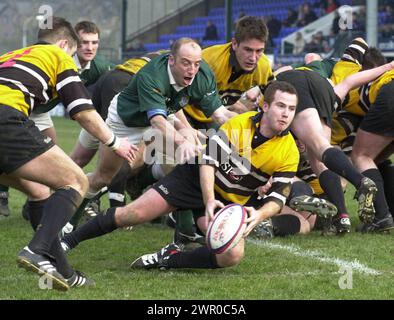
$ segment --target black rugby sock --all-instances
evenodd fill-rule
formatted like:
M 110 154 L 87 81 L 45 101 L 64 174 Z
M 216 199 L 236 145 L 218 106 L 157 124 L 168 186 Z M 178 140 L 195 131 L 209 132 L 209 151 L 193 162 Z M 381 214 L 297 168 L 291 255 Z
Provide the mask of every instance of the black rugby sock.
M 363 175 L 357 171 L 357 170 L 352 164 L 345 154 L 340 150 L 332 147 L 325 150 L 322 156 L 322 161 L 328 169 L 347 179 L 351 183 L 358 189 L 361 183 Z
M 51 247 L 54 241 L 63 227 L 70 219 L 81 202 L 82 198 L 78 192 L 72 188 L 65 189 L 60 189 L 53 193 L 46 201 L 43 210 L 42 218 L 38 226 L 36 232 L 28 246 L 34 252 L 45 255 L 48 255 Z
M 369 169 L 363 172 L 363 175 L 369 178 L 374 181 L 376 185 L 378 190 L 375 197 L 374 204 L 375 212 L 375 216 L 377 220 L 383 219 L 384 217 L 390 213 L 389 210 L 385 195 L 384 185 L 382 177 L 378 169 L 372 168 L 374 169 Z
M 319 182 L 326 195 L 328 200 L 336 206 L 339 214 L 347 214 L 347 210 L 345 202 L 344 194 L 342 188 L 340 177 L 335 173 L 330 170 L 325 170 L 320 174 L 319 178 Z
M 204 246 L 189 252 L 181 252 L 171 255 L 168 260 L 168 267 L 173 268 L 195 268 L 212 269 L 219 268 L 216 260 L 216 256 L 205 246 Z
M 68 234 L 62 239 L 71 249 L 77 246 L 80 242 L 101 236 L 111 232 L 117 229 L 115 218 L 115 214 L 116 208 L 110 208 L 103 212 L 99 214 L 95 217 L 79 227 L 74 231 Z
M 59 239 L 57 238 L 52 244 L 49 252 L 51 256 L 55 259 L 55 266 L 60 273 L 66 278 L 71 277 L 74 271 L 69 263 L 61 246 Z M 42 200 L 40 201 L 28 201 L 26 205 L 27 206 L 26 210 L 28 211 L 29 215 L 29 220 L 33 230 L 36 230 L 42 218 L 43 210 L 46 200 Z
M 385 195 L 391 214 L 394 215 L 394 166 L 390 160 L 387 160 L 382 163 L 378 165 L 379 170 L 383 178 L 384 184 Z

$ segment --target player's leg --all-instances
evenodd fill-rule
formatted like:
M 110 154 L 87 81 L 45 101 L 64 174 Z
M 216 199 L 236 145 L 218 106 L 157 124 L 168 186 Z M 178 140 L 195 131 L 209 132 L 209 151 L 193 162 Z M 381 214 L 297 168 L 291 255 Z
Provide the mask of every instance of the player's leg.
M 323 125 L 319 117 L 317 110 L 313 108 L 308 108 L 297 114 L 291 127 L 297 137 L 306 144 L 309 152 L 311 151 L 316 159 L 322 162 L 328 169 L 350 181 L 358 190 L 359 214 L 360 218 L 364 221 L 369 221 L 373 218 L 374 212 L 372 204 L 369 199 L 373 198 L 376 191 L 376 186 L 370 179 L 363 176 L 352 164 L 343 152 L 331 146 L 328 139 L 326 138 Z

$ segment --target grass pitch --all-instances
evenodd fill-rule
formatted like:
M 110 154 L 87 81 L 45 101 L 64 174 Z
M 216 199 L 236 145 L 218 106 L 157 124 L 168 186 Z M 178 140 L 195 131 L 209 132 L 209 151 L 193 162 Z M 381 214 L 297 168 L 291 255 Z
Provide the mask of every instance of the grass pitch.
M 38 276 L 17 268 L 15 260 L 19 250 L 29 242 L 32 236 L 30 225 L 21 217 L 21 209 L 26 197 L 20 193 L 11 189 L 10 204 L 12 211 L 10 218 L 0 218 L 0 299 L 138 299 L 158 300 L 165 299 L 220 300 L 237 299 L 241 300 L 258 299 L 393 299 L 394 272 L 393 261 L 393 234 L 360 235 L 354 229 L 358 223 L 355 201 L 351 199 L 354 193 L 354 189 L 349 189 L 346 194 L 353 224 L 353 232 L 342 237 L 322 237 L 317 231 L 305 236 L 299 235 L 286 238 L 277 238 L 270 242 L 248 241 L 246 248 L 246 256 L 239 266 L 227 269 L 205 270 L 136 271 L 129 269 L 129 263 L 142 254 L 156 251 L 172 239 L 172 229 L 159 225 L 149 225 L 139 226 L 130 231 L 120 230 L 99 238 L 84 242 L 69 254 L 69 259 L 73 266 L 95 279 L 97 286 L 93 288 L 70 289 L 67 293 L 40 289 Z M 55 118 L 59 144 L 66 152 L 70 152 L 79 133 L 78 125 L 73 121 Z M 86 172 L 93 170 L 94 163 L 86 168 Z M 103 206 L 109 206 L 105 200 Z

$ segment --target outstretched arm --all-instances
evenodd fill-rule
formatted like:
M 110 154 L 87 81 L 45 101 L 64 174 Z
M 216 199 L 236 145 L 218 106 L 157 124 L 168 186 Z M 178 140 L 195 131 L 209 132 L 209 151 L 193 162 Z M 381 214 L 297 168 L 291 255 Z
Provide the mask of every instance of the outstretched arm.
M 394 61 L 386 64 L 375 68 L 356 73 L 351 75 L 335 86 L 334 85 L 334 90 L 337 96 L 343 101 L 349 91 L 353 89 L 357 88 L 370 82 L 374 80 L 386 72 L 394 69 Z

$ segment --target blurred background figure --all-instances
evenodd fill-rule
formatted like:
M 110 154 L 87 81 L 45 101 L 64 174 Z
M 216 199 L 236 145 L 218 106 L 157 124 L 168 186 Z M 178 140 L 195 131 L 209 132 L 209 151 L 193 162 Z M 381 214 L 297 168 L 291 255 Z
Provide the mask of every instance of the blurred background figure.
M 219 39 L 216 25 L 210 20 L 207 21 L 207 26 L 205 30 L 205 34 L 203 38 L 203 40 L 217 40 Z

